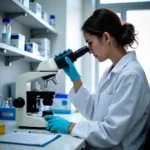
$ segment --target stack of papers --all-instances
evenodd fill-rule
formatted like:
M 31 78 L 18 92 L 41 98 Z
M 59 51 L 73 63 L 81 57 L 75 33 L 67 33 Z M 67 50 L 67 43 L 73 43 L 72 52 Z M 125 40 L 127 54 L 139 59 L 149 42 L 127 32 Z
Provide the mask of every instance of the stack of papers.
M 44 146 L 52 142 L 61 136 L 61 135 L 44 134 L 34 133 L 18 132 L 12 132 L 8 133 L 2 136 L 0 136 L 0 143 L 18 144 L 22 145 L 37 146 L 43 147 Z

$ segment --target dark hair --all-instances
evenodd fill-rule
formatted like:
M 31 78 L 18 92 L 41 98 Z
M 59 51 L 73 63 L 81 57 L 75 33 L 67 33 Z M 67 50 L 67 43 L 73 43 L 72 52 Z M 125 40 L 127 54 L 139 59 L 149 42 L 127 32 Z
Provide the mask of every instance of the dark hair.
M 115 38 L 118 44 L 124 47 L 124 46 L 128 46 L 132 47 L 133 43 L 135 42 L 137 43 L 135 31 L 135 29 L 133 25 L 129 23 L 126 23 L 122 25 L 122 23 L 120 19 L 117 14 L 110 10 L 108 9 L 102 8 L 94 11 L 92 15 L 85 21 L 81 29 L 84 31 L 89 32 L 90 34 L 98 36 L 100 38 L 102 37 L 104 32 L 108 32 L 109 34 Z

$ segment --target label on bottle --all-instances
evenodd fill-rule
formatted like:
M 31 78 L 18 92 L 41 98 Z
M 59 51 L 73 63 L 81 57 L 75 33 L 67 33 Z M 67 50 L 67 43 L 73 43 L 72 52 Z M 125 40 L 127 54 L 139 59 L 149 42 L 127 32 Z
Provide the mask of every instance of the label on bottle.
M 54 19 L 50 19 L 50 26 L 51 24 L 54 28 L 55 26 L 55 20 Z
M 2 33 L 2 40 L 3 42 L 7 42 L 8 40 L 8 34 L 6 33 Z

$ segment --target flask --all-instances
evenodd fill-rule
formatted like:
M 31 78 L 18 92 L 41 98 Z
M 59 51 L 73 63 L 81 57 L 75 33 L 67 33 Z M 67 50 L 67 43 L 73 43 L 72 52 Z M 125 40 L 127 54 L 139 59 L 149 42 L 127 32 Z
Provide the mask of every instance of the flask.
M 11 32 L 11 19 L 9 18 L 3 18 L 2 23 L 3 23 L 2 34 L 2 42 L 7 43 L 5 44 L 10 44 Z
M 55 27 L 55 15 L 50 15 L 50 25 L 54 27 Z

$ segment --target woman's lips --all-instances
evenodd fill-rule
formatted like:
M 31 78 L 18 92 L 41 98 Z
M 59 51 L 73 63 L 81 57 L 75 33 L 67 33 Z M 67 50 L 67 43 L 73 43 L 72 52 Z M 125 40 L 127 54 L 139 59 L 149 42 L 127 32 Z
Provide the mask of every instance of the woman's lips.
M 96 58 L 97 58 L 97 55 L 92 55 Z

